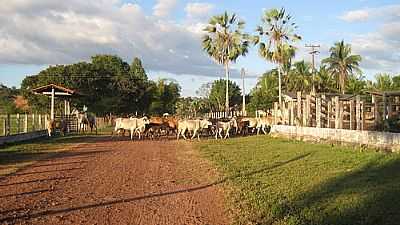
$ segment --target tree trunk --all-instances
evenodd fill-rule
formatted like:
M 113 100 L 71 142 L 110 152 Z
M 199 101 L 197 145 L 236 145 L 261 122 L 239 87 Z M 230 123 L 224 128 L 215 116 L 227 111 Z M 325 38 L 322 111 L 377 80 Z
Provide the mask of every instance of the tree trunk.
M 281 69 L 279 63 L 278 65 L 278 81 L 279 85 L 278 83 L 279 87 L 279 104 L 281 107 L 282 103 L 282 89 L 281 74 Z
M 225 110 L 227 116 L 229 113 L 229 65 L 227 62 L 225 65 L 225 73 L 226 83 L 226 87 L 225 104 Z

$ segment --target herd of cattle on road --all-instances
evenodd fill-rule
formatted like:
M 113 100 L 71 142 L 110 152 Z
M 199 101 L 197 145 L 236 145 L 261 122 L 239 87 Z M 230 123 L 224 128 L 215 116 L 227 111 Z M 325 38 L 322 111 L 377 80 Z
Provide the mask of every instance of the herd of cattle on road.
M 258 134 L 262 132 L 267 135 L 267 130 L 272 125 L 273 117 L 269 116 L 259 118 L 241 117 L 242 118 L 234 117 L 220 120 L 214 119 L 179 119 L 175 117 L 168 116 L 158 117 L 149 117 L 145 116 L 141 118 L 129 117 L 131 118 L 119 118 L 115 119 L 115 127 L 112 135 L 119 134 L 124 135 L 125 131 L 129 131 L 131 140 L 136 136 L 140 139 L 144 137 L 152 139 L 158 139 L 162 137 L 168 137 L 175 134 L 178 141 L 181 136 L 186 140 L 189 134 L 193 140 L 196 136 L 199 141 L 201 136 L 214 136 L 216 139 L 221 138 L 227 138 L 231 135 L 246 135 L 254 133 Z
M 186 140 L 190 134 L 192 140 L 197 137 L 199 141 L 201 136 L 212 136 L 216 139 L 221 138 L 227 139 L 232 135 L 239 135 L 260 134 L 260 132 L 267 134 L 267 130 L 272 126 L 274 119 L 270 114 L 263 117 L 233 117 L 225 119 L 181 119 L 167 114 L 161 117 L 149 117 L 145 116 L 141 118 L 132 117 L 126 118 L 117 118 L 112 120 L 115 125 L 112 135 L 124 135 L 127 130 L 130 134 L 130 138 L 132 141 L 136 135 L 140 139 L 144 138 L 159 139 L 163 137 L 168 137 L 175 135 L 178 140 L 181 136 Z M 73 110 L 72 115 L 75 115 L 78 126 L 78 132 L 85 132 L 90 128 L 90 132 L 97 131 L 96 117 L 85 112 L 80 112 L 77 110 Z M 51 136 L 57 128 L 63 136 L 68 131 L 66 121 L 63 118 L 59 121 L 53 120 L 48 121 L 47 125 L 48 135 Z

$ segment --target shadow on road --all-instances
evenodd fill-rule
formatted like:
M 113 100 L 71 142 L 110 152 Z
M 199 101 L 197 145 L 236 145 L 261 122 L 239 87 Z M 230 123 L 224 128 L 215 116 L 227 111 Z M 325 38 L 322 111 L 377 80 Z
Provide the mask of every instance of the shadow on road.
M 51 209 L 39 212 L 26 214 L 25 215 L 15 216 L 0 218 L 0 222 L 7 222 L 14 221 L 20 219 L 29 219 L 58 214 L 67 213 L 75 211 L 93 208 L 104 206 L 108 206 L 118 204 L 138 201 L 148 199 L 173 195 L 183 193 L 188 193 L 204 189 L 227 182 L 227 181 L 250 176 L 260 173 L 268 171 L 290 163 L 296 161 L 303 159 L 311 155 L 313 153 L 308 153 L 293 158 L 289 160 L 277 163 L 271 166 L 267 166 L 261 169 L 226 177 L 211 183 L 205 185 L 173 191 L 146 195 L 129 198 L 119 199 L 90 204 L 68 208 L 58 209 Z

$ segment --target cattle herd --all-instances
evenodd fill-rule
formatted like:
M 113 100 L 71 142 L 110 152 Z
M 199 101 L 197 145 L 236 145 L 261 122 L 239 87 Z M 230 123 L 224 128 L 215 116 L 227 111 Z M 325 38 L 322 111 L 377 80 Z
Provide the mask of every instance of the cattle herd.
M 224 119 L 179 119 L 175 117 L 167 115 L 162 117 L 148 117 L 146 116 L 139 118 L 132 117 L 128 118 L 115 118 L 115 126 L 112 135 L 124 135 L 127 130 L 130 134 L 131 141 L 136 136 L 140 139 L 145 138 L 154 139 L 167 138 L 173 136 L 175 136 L 178 141 L 180 137 L 186 140 L 189 138 L 192 139 L 196 138 L 200 141 L 200 136 L 207 137 L 211 136 L 217 139 L 219 138 L 224 139 L 228 138 L 232 135 L 239 135 L 243 136 L 253 134 L 268 133 L 268 129 L 273 124 L 273 118 L 269 116 L 257 118 L 245 117 L 235 117 Z

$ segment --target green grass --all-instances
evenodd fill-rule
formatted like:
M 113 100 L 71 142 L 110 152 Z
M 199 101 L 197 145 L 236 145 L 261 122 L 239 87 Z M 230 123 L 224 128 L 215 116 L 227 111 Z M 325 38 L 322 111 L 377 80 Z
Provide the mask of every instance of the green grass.
M 222 141 L 209 140 L 198 144 L 202 155 L 214 162 L 228 182 L 235 190 L 230 193 L 231 207 L 239 210 L 234 223 L 241 224 L 326 224 L 332 225 L 341 224 L 399 224 L 400 218 L 400 156 L 396 154 L 387 154 L 370 151 L 361 152 L 350 147 L 334 146 L 326 144 L 313 144 L 290 140 L 273 138 L 264 136 L 239 138 Z

